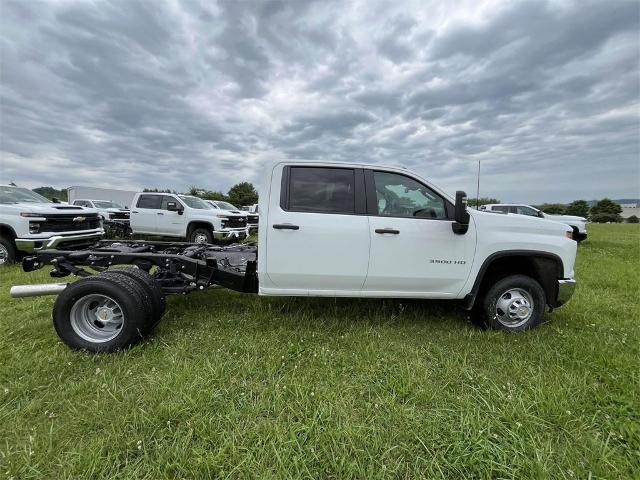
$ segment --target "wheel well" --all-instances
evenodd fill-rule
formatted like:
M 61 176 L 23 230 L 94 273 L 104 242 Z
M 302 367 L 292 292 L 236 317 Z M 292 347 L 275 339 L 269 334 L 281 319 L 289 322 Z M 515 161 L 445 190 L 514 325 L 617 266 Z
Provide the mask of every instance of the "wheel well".
M 507 276 L 518 274 L 529 276 L 538 282 L 542 287 L 545 293 L 547 304 L 551 306 L 555 300 L 557 292 L 557 280 L 563 277 L 563 268 L 561 259 L 554 255 L 546 254 L 504 253 L 496 255 L 487 259 L 480 270 L 472 291 L 466 298 L 468 308 L 472 307 L 476 298 L 498 281 Z
M 7 238 L 14 239 L 16 238 L 16 235 L 14 231 L 11 227 L 4 225 L 0 225 L 0 236 Z
M 189 223 L 187 230 L 187 237 L 189 237 L 194 230 L 200 228 L 214 230 L 213 225 L 207 222 L 198 221 L 194 221 L 194 222 Z

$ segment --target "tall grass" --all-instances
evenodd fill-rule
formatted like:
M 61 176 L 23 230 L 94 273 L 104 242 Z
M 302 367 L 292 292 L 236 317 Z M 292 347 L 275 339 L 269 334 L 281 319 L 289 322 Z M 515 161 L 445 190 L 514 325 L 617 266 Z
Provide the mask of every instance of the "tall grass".
M 153 337 L 129 351 L 104 356 L 70 351 L 57 339 L 49 319 L 53 298 L 9 300 L 10 284 L 48 281 L 46 271 L 26 275 L 16 268 L 0 270 L 0 477 L 15 478 L 379 478 L 634 478 L 640 470 L 640 316 L 639 301 L 640 229 L 635 225 L 592 225 L 589 240 L 580 246 L 577 264 L 578 291 L 569 304 L 548 315 L 546 323 L 525 335 L 482 331 L 471 323 L 454 303 L 417 301 L 281 298 L 263 298 L 219 290 L 169 298 L 169 311 Z

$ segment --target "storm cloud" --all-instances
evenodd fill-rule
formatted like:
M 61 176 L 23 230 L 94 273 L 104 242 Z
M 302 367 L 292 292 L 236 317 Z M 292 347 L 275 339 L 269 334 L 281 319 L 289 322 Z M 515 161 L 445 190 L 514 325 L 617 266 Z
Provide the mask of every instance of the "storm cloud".
M 12 181 L 29 186 L 90 185 L 137 189 L 147 186 L 185 190 L 192 185 L 223 191 L 243 180 L 259 182 L 260 168 L 275 159 L 300 158 L 402 165 L 419 172 L 451 192 L 462 188 L 475 193 L 477 163 L 482 162 L 481 194 L 509 201 L 535 202 L 640 196 L 640 4 L 636 1 L 417 2 L 237 1 L 4 1 L 0 1 L 0 183 Z

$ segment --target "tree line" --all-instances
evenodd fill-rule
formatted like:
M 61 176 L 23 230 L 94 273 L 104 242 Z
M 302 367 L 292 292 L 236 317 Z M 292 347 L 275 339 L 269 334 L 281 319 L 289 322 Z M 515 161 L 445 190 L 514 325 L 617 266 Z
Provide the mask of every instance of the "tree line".
M 226 194 L 220 191 L 214 191 L 192 185 L 186 193 L 206 200 L 212 200 L 225 201 L 232 204 L 238 208 L 247 205 L 252 205 L 258 203 L 258 193 L 252 183 L 248 182 L 241 182 L 232 186 Z M 177 194 L 176 190 L 152 188 L 145 188 L 144 192 L 170 193 Z

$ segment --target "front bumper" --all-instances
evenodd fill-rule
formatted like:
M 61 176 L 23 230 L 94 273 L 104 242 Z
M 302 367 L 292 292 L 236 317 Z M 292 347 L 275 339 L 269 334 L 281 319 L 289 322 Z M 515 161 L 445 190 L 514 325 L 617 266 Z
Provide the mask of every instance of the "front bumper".
M 29 253 L 42 249 L 49 249 L 56 248 L 60 246 L 80 244 L 89 244 L 101 239 L 105 233 L 103 231 L 89 233 L 68 235 L 58 235 L 46 238 L 38 239 L 16 239 L 15 243 L 18 250 Z
M 218 230 L 213 231 L 213 235 L 215 239 L 220 240 L 225 240 L 236 239 L 240 240 L 246 238 L 248 235 L 248 230 L 245 226 L 245 228 L 232 229 Z
M 575 279 L 559 279 L 558 282 L 558 290 L 555 307 L 559 307 L 565 304 L 572 296 L 575 290 L 577 283 Z

